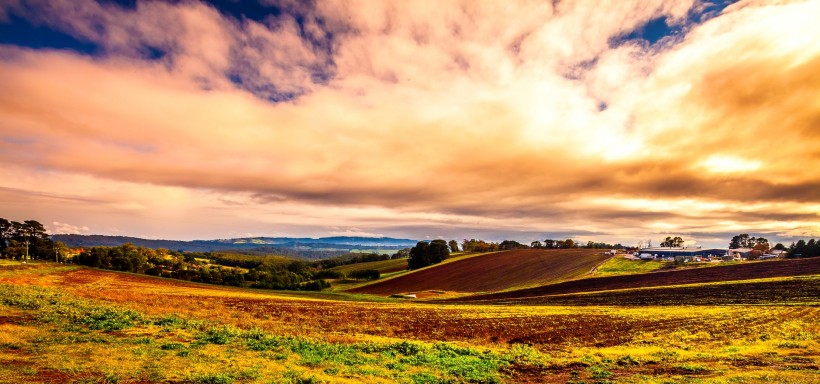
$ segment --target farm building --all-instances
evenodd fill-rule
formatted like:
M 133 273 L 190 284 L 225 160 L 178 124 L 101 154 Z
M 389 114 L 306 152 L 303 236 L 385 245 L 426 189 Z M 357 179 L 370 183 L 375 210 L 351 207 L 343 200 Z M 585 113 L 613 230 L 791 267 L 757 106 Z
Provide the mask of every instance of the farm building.
M 656 258 L 693 258 L 697 257 L 701 258 L 716 257 L 722 257 L 727 255 L 727 249 L 711 248 L 687 248 L 653 247 L 651 248 L 644 248 L 639 251 L 639 255 L 641 259 Z
M 738 248 L 734 249 L 728 249 L 728 256 L 731 256 L 734 260 L 738 260 L 748 258 L 751 254 L 752 249 L 748 248 Z

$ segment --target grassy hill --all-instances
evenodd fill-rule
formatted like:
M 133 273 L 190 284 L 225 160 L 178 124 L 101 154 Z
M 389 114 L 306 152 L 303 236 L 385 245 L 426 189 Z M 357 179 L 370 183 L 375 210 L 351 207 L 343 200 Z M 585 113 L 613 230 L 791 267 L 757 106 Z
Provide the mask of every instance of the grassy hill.
M 404 258 L 400 259 L 396 259 L 377 261 L 352 264 L 339 266 L 337 267 L 331 268 L 331 270 L 342 273 L 347 274 L 354 271 L 371 269 L 378 270 L 381 274 L 385 274 L 405 270 L 407 267 L 407 259 Z
M 397 277 L 353 289 L 349 292 L 384 295 L 429 290 L 436 290 L 466 292 L 479 292 L 498 291 L 518 287 L 559 281 L 578 277 L 588 273 L 596 266 L 609 257 L 599 251 L 582 249 L 558 250 L 529 249 L 499 252 L 436 265 Z
M 666 262 L 651 260 L 632 260 L 619 256 L 611 258 L 597 268 L 595 272 L 595 276 L 607 276 L 651 272 L 663 268 L 670 264 Z

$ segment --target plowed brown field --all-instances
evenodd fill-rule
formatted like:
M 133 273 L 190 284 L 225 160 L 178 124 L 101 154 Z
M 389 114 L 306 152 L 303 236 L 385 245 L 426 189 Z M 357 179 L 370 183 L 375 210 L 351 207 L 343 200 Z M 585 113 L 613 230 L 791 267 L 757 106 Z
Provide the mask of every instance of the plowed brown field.
M 820 258 L 802 259 L 759 262 L 722 266 L 657 272 L 629 275 L 592 278 L 569 281 L 532 288 L 485 295 L 478 295 L 457 299 L 461 301 L 475 301 L 517 299 L 551 295 L 635 288 L 731 281 L 779 277 L 820 274 Z
M 582 276 L 609 257 L 598 250 L 543 250 L 532 249 L 500 252 L 470 258 L 450 263 L 446 263 L 398 277 L 350 290 L 350 292 L 384 295 L 429 290 L 440 290 L 462 292 L 488 292 L 535 284 L 544 284 Z

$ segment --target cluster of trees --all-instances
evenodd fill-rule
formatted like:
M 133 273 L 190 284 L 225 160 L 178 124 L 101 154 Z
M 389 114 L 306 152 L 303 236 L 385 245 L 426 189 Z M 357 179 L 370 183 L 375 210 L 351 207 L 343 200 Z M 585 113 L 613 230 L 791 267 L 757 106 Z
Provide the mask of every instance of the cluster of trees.
M 730 242 L 729 247 L 730 249 L 747 248 L 763 251 L 769 251 L 769 241 L 762 237 L 751 237 L 747 234 L 741 234 L 733 237 Z
M 573 239 L 560 240 L 546 239 L 543 243 L 536 241 L 531 244 L 532 248 L 544 248 L 548 249 L 569 248 L 575 248 L 579 246 Z
M 683 247 L 684 243 L 684 241 L 681 236 L 677 236 L 673 237 L 666 237 L 664 241 L 660 243 L 660 247 Z
M 422 241 L 418 242 L 409 252 L 408 267 L 409 269 L 413 270 L 425 267 L 430 265 L 439 263 L 449 257 L 450 251 L 451 249 L 445 240 L 438 239 L 430 242 Z
M 792 244 L 789 248 L 787 253 L 788 257 L 816 257 L 820 256 L 820 240 L 811 239 L 807 242 L 801 239 L 797 242 Z
M 135 246 L 131 243 L 115 247 L 93 247 L 85 250 L 76 257 L 77 264 L 93 267 L 159 276 L 197 282 L 255 288 L 297 290 L 320 290 L 331 286 L 325 281 L 314 277 L 319 270 L 306 262 L 279 257 L 271 258 L 258 257 L 249 260 L 247 256 L 210 253 L 184 253 L 160 249 L 153 249 Z
M 502 250 L 526 249 L 530 247 L 513 240 L 503 240 L 499 245 L 499 249 Z
M 483 240 L 470 239 L 470 240 L 465 239 L 462 241 L 462 245 L 461 249 L 466 252 L 491 252 L 499 250 L 499 244 L 495 243 L 487 242 Z
M 373 269 L 366 269 L 362 270 L 354 270 L 347 274 L 347 277 L 354 279 L 361 280 L 376 280 L 380 278 L 380 271 Z
M 0 257 L 8 259 L 20 260 L 31 259 L 45 259 L 54 260 L 57 255 L 55 252 L 55 244 L 50 238 L 42 224 L 34 220 L 27 220 L 21 223 L 0 218 Z

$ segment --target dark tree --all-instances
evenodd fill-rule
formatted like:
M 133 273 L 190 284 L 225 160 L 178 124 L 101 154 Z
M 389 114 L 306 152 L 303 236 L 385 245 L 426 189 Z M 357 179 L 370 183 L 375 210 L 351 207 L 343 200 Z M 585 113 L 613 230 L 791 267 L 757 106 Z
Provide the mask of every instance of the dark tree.
M 6 250 L 9 245 L 9 243 L 14 237 L 14 228 L 11 222 L 3 218 L 0 218 L 0 255 L 5 255 Z
M 451 252 L 457 252 L 459 251 L 458 242 L 455 240 L 450 240 L 448 244 Z
M 379 271 L 374 269 L 366 269 L 362 270 L 355 270 L 349 273 L 348 277 L 359 280 L 375 280 L 379 279 L 380 275 Z
M 450 249 L 446 241 L 444 240 L 438 239 L 434 240 L 430 243 L 429 250 L 431 264 L 436 264 L 441 262 L 445 260 L 449 257 Z
M 539 241 L 533 241 L 530 246 L 532 247 L 530 248 L 537 248 L 535 249 L 542 248 L 543 248 L 543 244 Z
M 449 257 L 449 247 L 446 241 L 438 239 L 428 243 L 424 241 L 417 242 L 417 245 L 410 250 L 410 256 L 408 260 L 408 267 L 412 270 L 422 268 L 434 264 L 439 263 Z
M 422 268 L 431 265 L 430 256 L 430 251 L 429 253 L 430 244 L 424 241 L 419 241 L 410 251 L 408 261 L 408 267 L 412 270 Z
M 659 245 L 662 247 L 682 247 L 684 243 L 684 241 L 681 237 L 677 236 L 673 237 L 666 237 L 664 241 Z
M 741 234 L 733 237 L 730 242 L 729 248 L 733 249 L 742 248 L 757 248 L 761 249 L 765 248 L 768 249 L 768 240 L 762 237 L 757 238 L 746 234 Z
M 33 259 L 46 259 L 55 260 L 54 245 L 42 224 L 34 220 L 28 220 L 21 223 L 4 219 L 0 219 L 0 256 L 20 259 L 27 256 Z
M 390 257 L 392 258 L 390 259 L 395 259 L 408 258 L 409 256 L 410 248 L 405 248 L 398 251 Z

